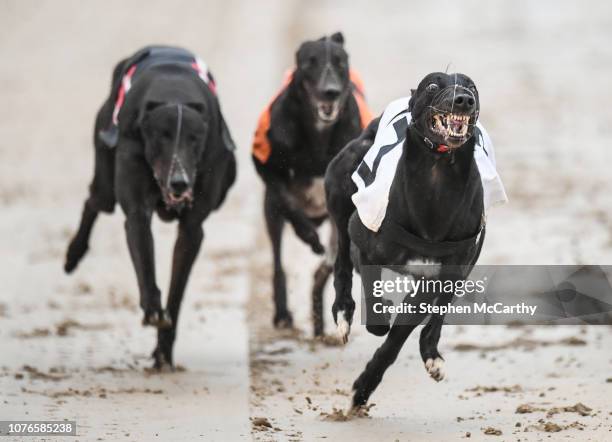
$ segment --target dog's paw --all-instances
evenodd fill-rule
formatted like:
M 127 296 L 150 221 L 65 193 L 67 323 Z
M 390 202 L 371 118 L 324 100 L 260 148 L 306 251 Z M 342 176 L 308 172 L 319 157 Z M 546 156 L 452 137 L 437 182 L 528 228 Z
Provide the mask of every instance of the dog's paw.
M 315 254 L 319 255 L 323 255 L 325 252 L 325 248 L 321 243 L 318 234 L 314 228 L 306 234 L 304 238 L 305 242 L 310 245 L 311 249 Z
M 314 253 L 318 255 L 322 255 L 325 253 L 325 249 L 323 245 L 318 241 L 318 239 L 317 237 L 317 241 L 312 243 L 311 244 L 311 248 Z
M 311 223 L 295 228 L 295 232 L 299 238 L 311 247 L 312 251 L 316 254 L 321 255 L 325 253 L 325 248 L 321 243 L 316 228 Z
M 88 244 L 82 244 L 74 240 L 69 246 L 68 250 L 66 254 L 66 258 L 64 268 L 65 273 L 69 274 L 73 272 L 82 258 L 86 253 L 88 249 Z
M 292 314 L 288 311 L 276 313 L 273 319 L 273 323 L 275 328 L 280 329 L 291 329 L 293 326 L 293 321 Z
M 167 329 L 172 327 L 172 321 L 169 314 L 166 310 L 154 310 L 152 311 L 146 311 L 143 318 L 142 323 L 143 326 L 151 326 L 155 327 L 159 329 Z
M 73 272 L 76 267 L 78 262 L 73 260 L 67 259 L 66 260 L 64 266 L 64 272 L 67 274 L 69 274 Z
M 346 317 L 346 312 L 342 310 L 338 311 L 337 329 L 336 333 L 338 338 L 342 344 L 346 344 L 348 341 L 348 337 L 350 333 L 350 323 Z
M 371 381 L 372 379 L 368 376 L 367 371 L 363 371 L 360 375 L 354 382 L 352 387 L 353 393 L 351 408 L 351 410 L 356 410 L 361 407 L 365 406 L 371 394 L 375 387 Z
M 428 373 L 434 380 L 438 382 L 442 381 L 445 377 L 444 364 L 444 360 L 439 357 L 434 358 L 436 359 L 431 358 L 427 359 L 425 363 L 425 367 Z
M 152 356 L 154 360 L 152 369 L 157 372 L 162 373 L 169 373 L 174 372 L 174 366 L 172 362 L 172 358 L 166 355 L 157 347 L 153 352 Z

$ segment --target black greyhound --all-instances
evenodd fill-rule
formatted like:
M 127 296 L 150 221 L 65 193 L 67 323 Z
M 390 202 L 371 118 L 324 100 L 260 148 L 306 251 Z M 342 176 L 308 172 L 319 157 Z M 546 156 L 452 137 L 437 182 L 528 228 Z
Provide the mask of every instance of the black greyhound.
M 467 277 L 468 269 L 476 262 L 484 239 L 483 220 L 483 191 L 478 169 L 474 159 L 475 129 L 479 111 L 478 91 L 471 79 L 461 74 L 432 73 L 426 76 L 413 93 L 408 106 L 412 116 L 412 122 L 404 126 L 398 134 L 398 141 L 403 149 L 390 192 L 386 215 L 377 233 L 372 231 L 361 223 L 350 196 L 358 189 L 350 178 L 380 130 L 379 119 L 374 120 L 359 138 L 353 141 L 330 163 L 325 182 L 329 214 L 338 232 L 338 248 L 334 271 L 335 300 L 332 311 L 342 338 L 347 339 L 355 307 L 351 292 L 353 265 L 359 271 L 362 265 L 399 265 L 414 276 L 422 277 L 423 267 L 417 263 L 434 264 L 427 278 L 461 279 Z M 384 317 L 368 317 L 367 328 L 372 334 L 388 336 L 354 384 L 353 407 L 364 405 L 381 380 L 385 371 L 395 360 L 401 348 L 411 332 L 425 317 L 407 320 L 403 314 L 390 326 Z M 427 370 L 436 381 L 443 378 L 443 361 L 437 348 L 444 316 L 433 314 L 421 332 L 420 351 Z M 429 302 L 437 298 L 437 305 L 451 303 L 453 294 L 438 293 Z M 366 296 L 366 312 L 372 312 L 372 296 Z M 445 265 L 453 265 L 454 274 L 445 274 Z M 364 281 L 364 288 L 371 287 L 373 280 Z M 455 266 L 462 266 L 459 275 Z
M 287 220 L 293 227 L 298 237 L 310 246 L 315 253 L 323 254 L 324 248 L 319 239 L 317 228 L 327 217 L 323 179 L 327 165 L 346 143 L 357 136 L 370 119 L 358 76 L 349 69 L 347 53 L 344 48 L 344 39 L 341 33 L 336 33 L 331 36 L 303 43 L 296 53 L 296 69 L 288 77 L 284 88 L 261 115 L 253 147 L 253 158 L 257 171 L 266 185 L 264 204 L 265 218 L 274 256 L 274 270 L 273 283 L 275 310 L 273 322 L 276 327 L 291 327 L 293 322 L 291 314 L 287 307 L 286 282 L 281 259 L 281 243 L 284 224 Z M 327 250 L 331 257 L 322 261 L 315 274 L 312 296 L 313 323 L 315 336 L 322 336 L 324 328 L 322 298 L 324 287 L 331 273 L 334 250 Z
M 97 114 L 94 134 L 95 154 L 95 170 L 89 196 L 84 205 L 80 226 L 67 251 L 65 271 L 71 273 L 86 252 L 91 231 L 99 212 L 112 213 L 117 200 L 126 215 L 125 226 L 128 246 L 137 277 L 140 294 L 140 304 L 144 312 L 143 324 L 158 326 L 158 342 L 153 354 L 157 368 L 174 364 L 172 354 L 180 306 L 191 269 L 203 240 L 202 224 L 211 212 L 219 208 L 235 179 L 236 167 L 233 151 L 234 146 L 221 112 L 212 77 L 198 59 L 184 49 L 167 47 L 147 47 L 119 63 L 114 70 L 111 93 Z M 178 232 L 172 264 L 172 273 L 166 310 L 162 308 L 160 291 L 156 283 L 151 218 L 154 210 L 163 221 L 178 220 Z

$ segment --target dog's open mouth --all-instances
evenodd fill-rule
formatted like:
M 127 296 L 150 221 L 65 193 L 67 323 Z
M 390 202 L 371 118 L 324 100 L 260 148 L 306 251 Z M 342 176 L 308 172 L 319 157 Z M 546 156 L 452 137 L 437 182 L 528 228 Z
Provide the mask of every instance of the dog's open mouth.
M 462 140 L 466 138 L 469 130 L 471 115 L 466 114 L 446 113 L 437 113 L 432 116 L 431 129 L 445 139 L 458 140 Z
M 339 112 L 340 104 L 340 100 L 333 101 L 319 101 L 317 104 L 317 112 L 318 118 L 322 121 L 326 123 L 330 123 L 336 120 Z
M 179 195 L 175 195 L 170 191 L 164 191 L 163 196 L 164 202 L 168 208 L 177 209 L 181 209 L 186 206 L 191 206 L 193 202 L 193 194 L 191 190 L 189 190 Z

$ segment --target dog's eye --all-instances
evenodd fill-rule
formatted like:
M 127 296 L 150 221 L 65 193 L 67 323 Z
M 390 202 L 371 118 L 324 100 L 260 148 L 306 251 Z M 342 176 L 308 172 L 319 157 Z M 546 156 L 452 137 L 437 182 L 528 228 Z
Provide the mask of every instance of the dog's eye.
M 308 68 L 314 66 L 316 66 L 317 62 L 317 58 L 315 56 L 311 56 L 307 58 L 303 64 L 304 69 L 305 68 Z
M 192 146 L 198 144 L 199 140 L 199 139 L 197 136 L 193 135 L 189 135 L 187 138 L 187 143 Z
M 172 138 L 172 134 L 167 130 L 162 130 L 160 133 L 160 137 L 164 139 L 168 140 Z
M 434 83 L 430 83 L 426 88 L 426 91 L 429 93 L 433 93 L 439 90 L 439 88 L 438 84 Z
M 346 64 L 339 56 L 335 56 L 334 58 L 333 56 L 333 64 L 338 67 L 343 68 Z

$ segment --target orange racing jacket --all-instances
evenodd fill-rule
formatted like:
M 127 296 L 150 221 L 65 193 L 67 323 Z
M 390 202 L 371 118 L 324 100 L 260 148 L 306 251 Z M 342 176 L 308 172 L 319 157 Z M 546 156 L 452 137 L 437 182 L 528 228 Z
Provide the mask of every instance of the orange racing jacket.
M 271 106 L 276 99 L 285 89 L 290 83 L 293 77 L 293 71 L 287 71 L 284 77 L 282 87 L 272 100 L 266 107 L 260 115 L 254 137 L 252 148 L 252 154 L 261 164 L 265 164 L 268 160 L 270 156 L 272 148 L 267 135 L 270 127 L 271 119 Z M 353 87 L 353 94 L 359 110 L 361 127 L 365 128 L 373 118 L 372 114 L 366 103 L 365 98 L 363 81 L 358 73 L 351 69 L 349 73 L 349 77 Z

